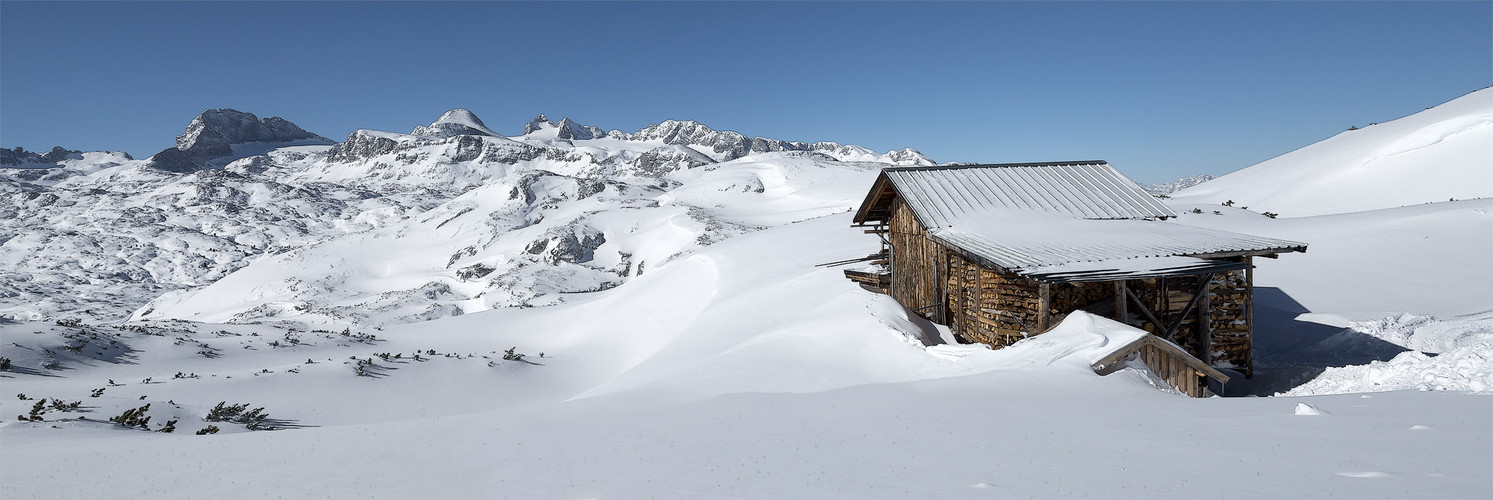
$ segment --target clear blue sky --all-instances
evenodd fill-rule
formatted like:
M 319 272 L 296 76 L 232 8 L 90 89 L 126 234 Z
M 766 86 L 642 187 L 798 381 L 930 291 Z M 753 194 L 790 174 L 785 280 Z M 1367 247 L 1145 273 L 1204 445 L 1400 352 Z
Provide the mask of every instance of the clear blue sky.
M 191 118 L 206 108 L 226 107 L 286 119 L 338 141 L 358 127 L 405 132 L 453 107 L 469 108 L 500 133 L 515 135 L 538 112 L 608 129 L 634 130 L 667 119 L 689 119 L 752 136 L 860 144 L 880 151 L 911 146 L 938 161 L 993 162 L 1107 159 L 1142 183 L 1200 173 L 1226 173 L 1338 133 L 1350 126 L 1391 120 L 1493 84 L 1493 2 L 827 3 L 351 3 L 38 3 L 0 2 L 0 146 L 123 150 L 142 158 L 170 146 Z

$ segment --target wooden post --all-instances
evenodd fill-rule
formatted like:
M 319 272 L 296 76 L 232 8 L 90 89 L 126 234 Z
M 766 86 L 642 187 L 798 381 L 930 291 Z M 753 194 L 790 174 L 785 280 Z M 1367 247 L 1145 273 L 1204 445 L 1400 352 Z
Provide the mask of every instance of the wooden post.
M 1038 333 L 1045 332 L 1048 328 L 1050 321 L 1050 284 L 1046 282 L 1042 282 L 1039 287 L 1039 306 L 1040 310 L 1038 328 Z
M 1165 276 L 1158 278 L 1158 306 L 1153 311 L 1161 322 L 1157 325 L 1158 333 L 1164 332 L 1166 328 L 1165 323 L 1168 319 L 1170 311 L 1170 300 Z
M 1249 343 L 1249 349 L 1246 350 L 1246 356 L 1245 379 L 1252 379 L 1253 373 L 1253 354 L 1252 354 L 1254 326 L 1253 301 L 1253 275 L 1252 256 L 1245 256 L 1244 261 L 1248 266 L 1245 271 L 1247 292 L 1245 296 L 1245 304 L 1244 302 L 1246 327 L 1247 332 L 1246 337 Z
M 1127 304 L 1128 300 L 1127 293 L 1127 280 L 1119 280 L 1115 282 L 1115 292 L 1116 320 L 1123 324 L 1128 324 L 1128 319 Z
M 1211 304 L 1209 296 L 1213 274 L 1201 275 L 1200 291 L 1201 297 L 1197 313 L 1197 330 L 1201 352 L 1199 358 L 1206 365 L 1213 366 L 1213 360 L 1211 340 Z

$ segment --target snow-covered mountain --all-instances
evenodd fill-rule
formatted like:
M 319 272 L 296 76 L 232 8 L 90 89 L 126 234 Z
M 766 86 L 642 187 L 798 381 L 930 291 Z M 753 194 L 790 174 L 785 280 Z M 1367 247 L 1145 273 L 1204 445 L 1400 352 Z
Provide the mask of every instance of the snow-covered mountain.
M 338 144 L 242 143 L 183 174 L 107 153 L 66 153 L 56 167 L 0 170 L 0 315 L 59 322 L 0 322 L 0 381 L 19 398 L 1 398 L 0 451 L 0 497 L 162 497 L 264 496 L 303 497 L 934 497 L 1191 497 L 1205 491 L 1263 497 L 1488 497 L 1493 437 L 1493 325 L 1487 258 L 1493 251 L 1493 198 L 1342 214 L 1274 219 L 1212 200 L 1169 200 L 1182 223 L 1310 242 L 1310 253 L 1256 260 L 1256 376 L 1233 378 L 1225 393 L 1282 397 L 1186 399 L 1140 363 L 1100 377 L 1091 364 L 1142 332 L 1084 312 L 1070 315 L 1049 332 L 1001 350 L 962 344 L 885 295 L 865 291 L 825 263 L 874 253 L 881 245 L 846 214 L 885 164 L 926 162 L 920 155 L 834 148 L 738 152 L 730 135 L 680 125 L 678 134 L 624 134 L 540 118 L 521 135 L 503 138 L 466 111 L 455 110 L 407 134 L 360 129 Z M 226 449 L 241 467 L 208 465 Z M 146 321 L 95 323 L 131 313 Z
M 1164 194 L 1168 195 L 1179 190 L 1198 185 L 1216 178 L 1216 176 L 1209 174 L 1201 174 L 1182 178 L 1168 182 L 1147 184 L 1142 186 L 1147 192 L 1158 195 Z
M 140 162 L 116 154 L 55 152 L 61 163 L 38 164 L 49 157 L 12 151 L 31 168 L 0 170 L 1 250 L 0 315 L 27 320 L 74 316 L 98 319 L 126 317 L 242 321 L 294 318 L 316 322 L 405 322 L 503 307 L 553 304 L 568 294 L 608 289 L 678 255 L 754 228 L 848 210 L 859 200 L 860 181 L 882 166 L 933 163 L 912 149 L 879 154 L 857 146 L 745 138 L 733 132 L 717 132 L 695 122 L 666 122 L 634 133 L 606 132 L 565 119 L 556 125 L 540 114 L 518 137 L 501 137 L 468 110 L 454 109 L 407 134 L 359 129 L 337 144 L 279 118 L 260 119 L 249 113 L 215 108 L 193 119 L 175 146 Z
M 219 165 L 228 160 L 263 152 L 262 144 L 284 145 L 293 142 L 300 144 L 330 144 L 330 140 L 304 130 L 292 123 L 279 117 L 273 117 L 261 119 L 252 114 L 229 109 L 210 109 L 195 117 L 187 127 L 184 134 L 176 139 L 176 147 L 166 149 L 147 159 L 153 167 L 170 172 L 184 173 Z
M 1493 88 L 1486 88 L 1403 118 L 1349 130 L 1324 140 L 1171 195 L 1179 201 L 1216 204 L 1230 200 L 1258 211 L 1271 211 L 1287 218 L 1388 208 L 1443 201 L 1493 197 L 1493 182 L 1489 181 L 1493 166 Z

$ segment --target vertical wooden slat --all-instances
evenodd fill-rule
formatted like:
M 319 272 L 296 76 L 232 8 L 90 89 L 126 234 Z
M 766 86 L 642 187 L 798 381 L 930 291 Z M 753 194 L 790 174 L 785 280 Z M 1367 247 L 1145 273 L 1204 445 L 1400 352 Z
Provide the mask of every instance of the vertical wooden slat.
M 1246 354 L 1245 379 L 1252 379 L 1253 373 L 1253 357 L 1252 350 L 1254 326 L 1253 287 L 1253 275 L 1252 256 L 1245 256 L 1245 263 L 1250 266 L 1245 269 L 1246 293 L 1244 299 L 1244 303 L 1246 327 L 1245 337 L 1248 349 L 1244 350 Z
M 1038 322 L 1038 332 L 1045 332 L 1048 328 L 1050 320 L 1050 283 L 1043 282 L 1039 286 L 1039 298 L 1038 305 L 1039 309 Z
M 1128 300 L 1126 292 L 1127 284 L 1127 280 L 1119 280 L 1114 282 L 1115 290 L 1116 320 L 1123 324 L 1128 324 L 1128 319 L 1127 304 Z
M 1197 310 L 1196 329 L 1198 336 L 1199 348 L 1201 352 L 1199 358 L 1206 365 L 1213 366 L 1211 318 L 1211 305 L 1210 301 L 1212 274 L 1201 277 L 1200 289 L 1201 297 Z

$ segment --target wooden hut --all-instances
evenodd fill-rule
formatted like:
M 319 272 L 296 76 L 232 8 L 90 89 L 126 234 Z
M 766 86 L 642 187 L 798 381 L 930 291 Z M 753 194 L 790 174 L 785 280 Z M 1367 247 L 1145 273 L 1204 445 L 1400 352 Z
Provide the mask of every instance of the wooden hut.
M 1252 377 L 1252 258 L 1305 251 L 1306 244 L 1166 222 L 1178 215 L 1104 161 L 885 168 L 855 214 L 854 224 L 882 237 L 887 275 L 852 277 L 863 283 L 873 283 L 912 311 L 949 328 L 959 341 L 984 343 L 999 348 L 1044 331 L 1075 310 L 1087 310 L 1139 327 L 1177 346 L 1208 368 L 1230 368 Z

